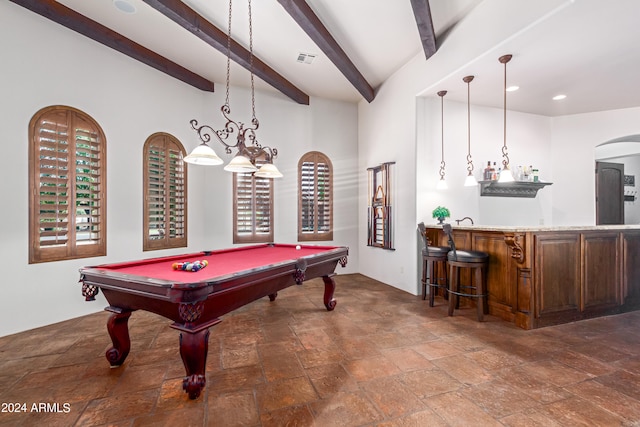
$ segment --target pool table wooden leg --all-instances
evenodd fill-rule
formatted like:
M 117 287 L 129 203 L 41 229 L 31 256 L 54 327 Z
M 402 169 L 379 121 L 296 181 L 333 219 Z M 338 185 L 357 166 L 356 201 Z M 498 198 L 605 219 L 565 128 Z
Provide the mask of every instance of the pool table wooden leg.
M 337 302 L 333 297 L 336 285 L 333 279 L 334 274 L 323 276 L 322 278 L 325 285 L 324 300 L 324 304 L 328 311 L 332 311 L 335 307 Z
M 194 333 L 184 332 L 180 332 L 180 352 L 186 371 L 186 376 L 183 380 L 183 388 L 189 395 L 189 399 L 196 399 L 205 385 L 206 381 L 205 372 L 208 349 L 209 329 L 207 328 Z
M 114 309 L 106 308 L 113 313 L 109 318 L 107 324 L 107 328 L 113 344 L 113 346 L 107 350 L 105 355 L 107 359 L 112 367 L 118 367 L 123 363 L 130 351 L 130 339 L 128 329 L 128 321 L 132 311 L 126 310 Z

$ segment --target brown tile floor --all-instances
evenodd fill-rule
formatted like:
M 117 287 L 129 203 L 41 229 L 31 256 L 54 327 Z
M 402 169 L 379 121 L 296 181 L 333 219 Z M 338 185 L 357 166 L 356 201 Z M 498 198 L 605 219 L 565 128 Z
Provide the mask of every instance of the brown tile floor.
M 640 311 L 526 332 L 491 316 L 483 323 L 476 322 L 474 309 L 462 309 L 447 318 L 442 299 L 434 309 L 420 299 L 360 275 L 337 276 L 337 310 L 327 313 L 322 304 L 323 283 L 317 279 L 281 292 L 273 304 L 266 297 L 224 317 L 223 322 L 212 328 L 209 346 L 207 384 L 199 400 L 190 401 L 180 388 L 184 369 L 178 352 L 178 332 L 168 327 L 168 320 L 145 312 L 134 313 L 130 321 L 132 351 L 122 367 L 110 369 L 103 353 L 110 342 L 105 325 L 109 313 L 103 312 L 0 339 L 0 425 L 93 426 L 450 426 L 591 426 L 640 425 Z M 32 412 L 32 404 L 49 403 L 48 412 Z M 27 413 L 7 413 L 16 403 L 27 407 Z M 57 403 L 61 412 L 51 412 Z

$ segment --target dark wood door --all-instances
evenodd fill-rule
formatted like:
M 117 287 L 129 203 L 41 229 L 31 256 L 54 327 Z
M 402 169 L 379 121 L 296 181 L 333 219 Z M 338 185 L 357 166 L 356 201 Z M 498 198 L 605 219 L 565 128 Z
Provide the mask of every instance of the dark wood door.
M 596 162 L 596 225 L 613 224 L 624 224 L 624 165 L 616 163 Z

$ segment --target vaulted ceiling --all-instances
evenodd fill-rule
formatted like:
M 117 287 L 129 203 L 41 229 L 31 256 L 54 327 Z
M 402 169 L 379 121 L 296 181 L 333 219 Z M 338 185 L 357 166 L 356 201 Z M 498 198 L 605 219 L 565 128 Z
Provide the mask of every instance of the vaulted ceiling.
M 428 64 L 436 50 L 440 61 L 446 61 L 450 47 L 443 41 L 452 33 L 469 26 L 470 16 L 481 7 L 489 18 L 475 29 L 466 28 L 471 44 L 480 35 L 510 17 L 501 12 L 505 2 L 494 0 L 252 0 L 254 65 L 257 89 L 276 91 L 298 103 L 306 104 L 314 96 L 354 102 L 373 102 L 380 85 L 396 71 L 418 56 Z M 561 5 L 548 15 L 534 21 L 485 55 L 452 66 L 451 71 L 436 81 L 426 83 L 422 96 L 434 96 L 438 90 L 449 89 L 448 99 L 466 102 L 466 88 L 461 78 L 470 74 L 478 76 L 471 85 L 473 103 L 498 107 L 502 105 L 501 72 L 497 59 L 503 53 L 514 53 L 514 59 L 508 66 L 511 80 L 522 88 L 516 95 L 509 95 L 510 109 L 551 116 L 639 106 L 640 86 L 634 82 L 640 67 L 640 50 L 635 46 L 640 37 L 640 0 L 544 0 L 548 4 Z M 203 90 L 224 91 L 226 67 L 226 34 L 228 21 L 228 0 L 9 0 Z M 231 85 L 248 87 L 249 43 L 248 6 L 246 0 L 236 0 L 233 4 Z M 562 103 L 551 101 L 551 96 L 563 92 L 568 96 Z M 116 4 L 132 7 L 135 13 L 124 13 Z M 300 58 L 311 59 L 311 63 L 299 62 Z M 528 0 L 509 0 L 522 2 L 523 9 Z
M 413 0 L 374 2 L 366 0 L 254 0 L 252 4 L 254 67 L 258 88 L 280 91 L 294 101 L 305 104 L 310 96 L 319 96 L 355 102 L 364 99 L 370 102 L 375 98 L 375 89 L 394 72 L 422 50 L 427 57 L 435 53 L 436 33 L 443 33 L 481 0 L 438 0 L 432 8 L 427 0 Z M 222 0 L 10 0 L 33 11 L 204 90 L 211 90 L 209 82 L 225 83 L 229 1 Z M 231 85 L 248 86 L 249 49 L 248 1 L 235 0 L 232 11 Z M 310 64 L 297 61 L 301 54 L 312 60 Z M 134 13 L 125 13 L 117 5 L 133 8 Z M 432 22 L 432 10 L 438 17 Z

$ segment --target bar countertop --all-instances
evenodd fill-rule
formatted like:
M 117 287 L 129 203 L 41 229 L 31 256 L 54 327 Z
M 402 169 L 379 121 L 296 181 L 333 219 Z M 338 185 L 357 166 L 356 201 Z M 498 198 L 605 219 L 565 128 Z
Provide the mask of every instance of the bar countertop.
M 543 225 L 537 226 L 512 226 L 490 225 L 467 225 L 469 224 L 458 225 L 452 224 L 453 228 L 458 230 L 477 231 L 510 232 L 542 232 L 547 231 L 551 232 L 572 231 L 623 230 L 640 230 L 640 224 L 628 225 L 598 225 L 554 226 L 547 226 Z M 443 227 L 439 224 L 425 224 L 425 227 L 433 229 L 440 229 Z

